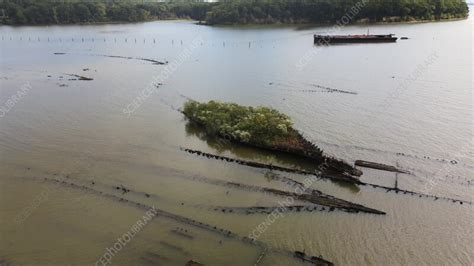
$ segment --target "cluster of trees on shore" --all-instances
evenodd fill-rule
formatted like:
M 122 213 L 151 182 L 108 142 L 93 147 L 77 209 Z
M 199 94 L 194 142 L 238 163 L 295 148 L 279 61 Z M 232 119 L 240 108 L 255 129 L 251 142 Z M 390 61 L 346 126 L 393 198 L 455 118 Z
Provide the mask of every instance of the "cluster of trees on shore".
M 164 2 L 160 2 L 149 0 L 128 0 L 123 1 L 105 0 L 88 1 L 84 0 L 1 0 L 0 5 L 0 24 L 62 24 L 112 22 L 132 22 L 184 18 L 188 18 L 212 24 L 260 24 L 283 23 L 333 23 L 339 20 L 345 15 L 350 14 L 350 22 L 364 20 L 372 22 L 388 21 L 433 20 L 440 19 L 463 18 L 468 16 L 468 7 L 465 0 L 223 0 L 211 3 L 198 0 L 172 0 Z
M 288 0 L 233 1 L 229 0 L 222 4 L 215 6 L 207 14 L 205 20 L 211 24 L 239 24 L 256 23 L 260 24 L 279 23 L 334 23 L 340 20 L 345 16 L 349 18 L 349 22 L 355 22 L 359 20 L 364 20 L 369 22 L 392 21 L 429 20 L 460 18 L 468 17 L 468 6 L 464 0 L 300 0 Z
M 213 3 L 203 3 L 192 1 L 181 1 L 159 2 L 131 0 L 126 1 L 100 0 L 89 1 L 87 0 L 2 0 L 0 3 L 0 22 L 4 24 L 10 24 L 17 25 L 28 24 L 32 25 L 39 24 L 63 24 L 86 23 L 117 22 L 136 22 L 154 20 L 161 20 L 181 18 L 189 18 L 197 20 L 203 20 L 206 14 L 212 7 Z

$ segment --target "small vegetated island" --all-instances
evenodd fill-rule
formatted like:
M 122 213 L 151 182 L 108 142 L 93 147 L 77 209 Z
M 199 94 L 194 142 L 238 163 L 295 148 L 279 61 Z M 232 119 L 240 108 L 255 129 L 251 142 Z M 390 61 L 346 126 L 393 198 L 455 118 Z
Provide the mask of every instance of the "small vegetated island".
M 205 103 L 190 100 L 184 104 L 183 113 L 190 121 L 205 129 L 206 133 L 212 136 L 224 138 L 239 144 L 247 145 L 272 151 L 286 153 L 295 156 L 310 159 L 318 165 L 324 165 L 324 174 L 335 175 L 341 175 L 360 176 L 361 172 L 351 165 L 341 160 L 325 155 L 322 150 L 312 143 L 304 138 L 293 126 L 291 119 L 286 115 L 281 113 L 277 110 L 265 107 L 253 107 L 243 106 L 233 103 L 227 103 L 212 101 Z
M 123 0 L 119 1 L 101 0 L 90 1 L 84 0 L 1 0 L 0 5 L 0 24 L 64 24 L 87 23 L 131 22 L 187 18 L 213 25 L 222 24 L 262 24 L 285 23 L 335 23 L 347 14 L 351 15 L 350 23 L 361 22 L 374 22 L 425 21 L 460 18 L 467 18 L 469 10 L 465 0 L 321 0 L 226 0 L 207 2 L 200 0 Z

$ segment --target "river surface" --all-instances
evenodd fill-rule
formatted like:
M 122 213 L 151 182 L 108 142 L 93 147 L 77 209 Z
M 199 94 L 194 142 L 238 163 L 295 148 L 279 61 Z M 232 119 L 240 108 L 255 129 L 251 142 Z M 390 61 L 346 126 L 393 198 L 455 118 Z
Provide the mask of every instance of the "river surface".
M 96 263 L 105 252 L 142 217 L 149 206 L 231 231 L 241 237 L 247 236 L 267 218 L 267 214 L 223 213 L 214 207 L 279 206 L 280 197 L 259 192 L 196 181 L 193 176 L 292 191 L 285 184 L 268 178 L 268 171 L 200 157 L 183 152 L 180 148 L 191 148 L 231 157 L 300 168 L 311 168 L 297 160 L 208 139 L 176 110 L 189 98 L 200 101 L 217 100 L 255 106 L 271 106 L 291 116 L 298 130 L 329 154 L 353 162 L 360 159 L 395 165 L 411 174 L 397 174 L 363 168 L 362 181 L 403 189 L 470 202 L 474 201 L 473 102 L 473 15 L 467 20 L 437 23 L 370 25 L 370 33 L 393 33 L 410 39 L 388 44 L 341 45 L 320 48 L 313 45 L 312 34 L 328 32 L 329 26 L 207 27 L 179 21 L 127 24 L 74 26 L 0 27 L 0 102 L 2 109 L 0 123 L 0 261 L 14 265 L 84 265 Z M 474 265 L 474 206 L 467 203 L 401 194 L 364 186 L 349 186 L 318 179 L 311 187 L 332 195 L 384 211 L 388 215 L 352 214 L 338 211 L 288 212 L 269 225 L 258 238 L 264 245 L 254 245 L 226 235 L 158 215 L 144 226 L 110 261 L 118 265 L 182 265 L 191 259 L 210 265 L 254 265 L 263 250 L 268 249 L 259 265 L 301 265 L 299 261 L 284 252 L 298 250 L 327 259 L 339 265 L 450 264 Z M 335 32 L 343 34 L 365 34 L 369 26 L 347 26 Z M 167 76 L 150 93 L 140 94 L 167 70 Z M 169 65 L 158 65 L 140 58 L 168 61 Z M 300 181 L 306 177 L 295 174 L 278 173 Z M 85 76 L 94 80 L 80 80 L 72 75 Z

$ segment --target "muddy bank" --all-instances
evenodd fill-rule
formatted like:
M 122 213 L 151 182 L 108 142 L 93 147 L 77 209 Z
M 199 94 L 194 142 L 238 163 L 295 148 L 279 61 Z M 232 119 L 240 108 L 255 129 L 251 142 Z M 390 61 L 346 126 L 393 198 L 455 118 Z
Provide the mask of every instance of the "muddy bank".
M 361 160 L 356 160 L 355 163 L 356 166 L 381 170 L 385 171 L 401 173 L 408 174 L 411 172 L 403 170 L 397 168 L 397 167 L 380 163 L 373 162 Z

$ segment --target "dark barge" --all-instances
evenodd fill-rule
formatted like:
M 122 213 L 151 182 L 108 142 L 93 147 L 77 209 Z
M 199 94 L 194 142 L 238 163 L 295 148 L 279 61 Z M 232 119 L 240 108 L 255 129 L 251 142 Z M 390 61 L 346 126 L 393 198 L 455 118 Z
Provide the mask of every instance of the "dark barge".
M 382 35 L 370 35 L 365 35 L 314 35 L 314 43 L 320 45 L 330 44 L 345 43 L 380 43 L 395 42 L 399 39 L 396 37 L 394 37 L 394 34 Z

